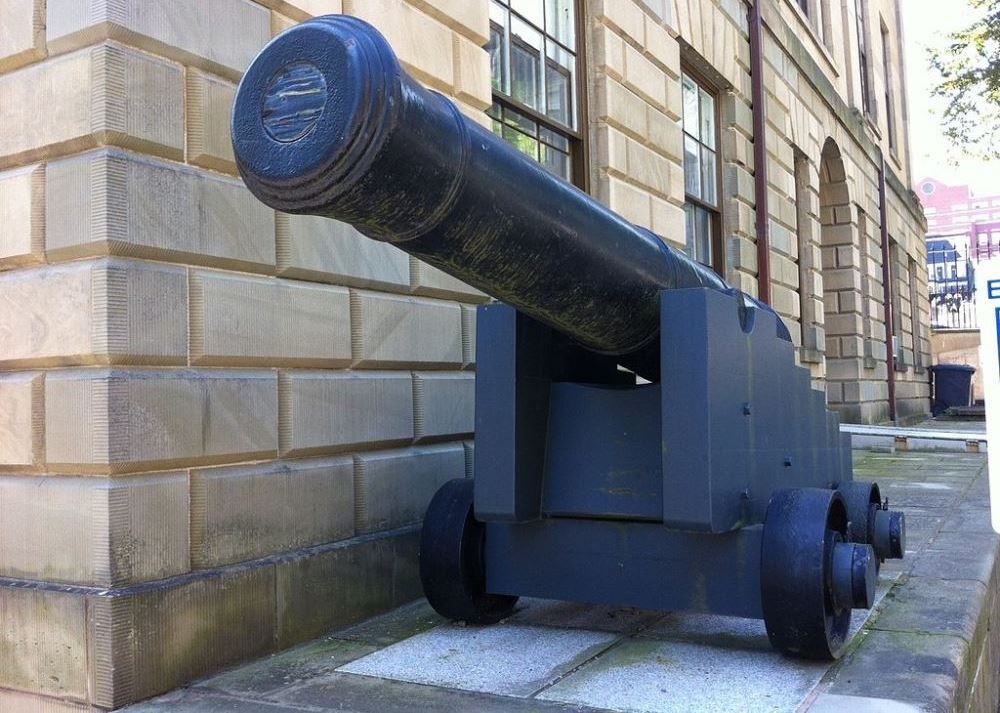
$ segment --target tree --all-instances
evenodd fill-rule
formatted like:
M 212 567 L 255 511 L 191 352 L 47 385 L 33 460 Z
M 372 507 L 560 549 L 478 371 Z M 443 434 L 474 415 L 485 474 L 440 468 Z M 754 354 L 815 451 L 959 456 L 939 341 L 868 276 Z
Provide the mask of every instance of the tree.
M 966 154 L 985 159 L 1000 159 L 1000 0 L 967 0 L 980 17 L 966 28 L 949 35 L 949 43 L 944 49 L 931 50 L 931 65 L 941 74 L 941 80 L 934 90 L 935 95 L 944 99 L 947 105 L 942 117 L 944 135 Z

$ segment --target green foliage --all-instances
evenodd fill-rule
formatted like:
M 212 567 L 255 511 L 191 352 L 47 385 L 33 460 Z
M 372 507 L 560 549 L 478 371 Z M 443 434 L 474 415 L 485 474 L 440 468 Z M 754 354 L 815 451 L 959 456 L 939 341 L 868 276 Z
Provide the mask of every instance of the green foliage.
M 1000 159 L 1000 0 L 968 0 L 970 4 L 981 17 L 966 28 L 949 36 L 949 43 L 945 48 L 931 51 L 931 65 L 941 74 L 941 80 L 934 90 L 935 95 L 943 98 L 948 103 L 942 118 L 944 134 L 965 154 L 986 159 Z

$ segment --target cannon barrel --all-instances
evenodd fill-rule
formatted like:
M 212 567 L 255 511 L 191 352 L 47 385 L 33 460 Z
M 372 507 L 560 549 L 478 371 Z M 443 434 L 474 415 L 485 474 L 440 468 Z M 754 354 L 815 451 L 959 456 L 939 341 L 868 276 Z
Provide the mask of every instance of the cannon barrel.
M 309 20 L 278 35 L 256 56 L 239 86 L 232 117 L 233 144 L 238 168 L 247 186 L 264 203 L 284 212 L 325 216 L 347 222 L 368 237 L 390 243 L 569 336 L 590 350 L 619 357 L 619 362 L 655 380 L 658 369 L 659 295 L 662 290 L 691 287 L 730 288 L 713 272 L 549 172 L 491 132 L 461 114 L 451 100 L 422 86 L 405 72 L 384 37 L 370 25 L 353 17 L 332 15 Z

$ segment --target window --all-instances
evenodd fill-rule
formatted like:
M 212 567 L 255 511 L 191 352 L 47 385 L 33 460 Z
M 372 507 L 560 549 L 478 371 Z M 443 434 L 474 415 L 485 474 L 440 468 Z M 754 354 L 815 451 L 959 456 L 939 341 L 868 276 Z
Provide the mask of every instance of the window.
M 808 17 L 810 14 L 810 0 L 796 0 L 797 4 L 804 14 Z
M 883 21 L 881 27 L 881 35 L 884 71 L 885 89 L 884 99 L 885 103 L 885 114 L 887 126 L 887 138 L 890 150 L 894 153 L 897 149 L 897 139 L 895 119 L 894 81 L 891 60 L 891 46 L 889 30 Z
M 859 71 L 861 88 L 861 103 L 864 114 L 869 116 L 873 114 L 873 108 L 871 98 L 868 42 L 867 38 L 865 14 L 865 0 L 855 0 L 856 21 L 857 26 Z
M 717 151 L 717 97 L 686 72 L 682 76 L 682 87 L 685 197 L 686 237 L 686 251 L 691 257 L 721 273 L 722 269 L 721 230 L 719 192 L 719 169 Z
M 942 281 L 944 278 L 944 274 L 943 267 L 937 265 L 936 270 L 936 277 L 938 281 Z
M 576 0 L 492 0 L 490 4 L 490 53 L 494 103 L 489 112 L 494 132 L 562 178 L 580 183 L 585 179 L 582 160 L 579 106 Z

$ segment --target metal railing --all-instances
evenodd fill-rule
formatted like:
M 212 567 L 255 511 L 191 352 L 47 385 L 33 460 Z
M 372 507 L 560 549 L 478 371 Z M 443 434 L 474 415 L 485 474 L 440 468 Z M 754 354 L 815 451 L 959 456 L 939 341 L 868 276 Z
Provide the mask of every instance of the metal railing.
M 978 328 L 975 305 L 975 291 L 974 264 L 959 248 L 950 247 L 947 249 L 928 252 L 928 257 L 931 327 L 935 330 L 957 330 Z

